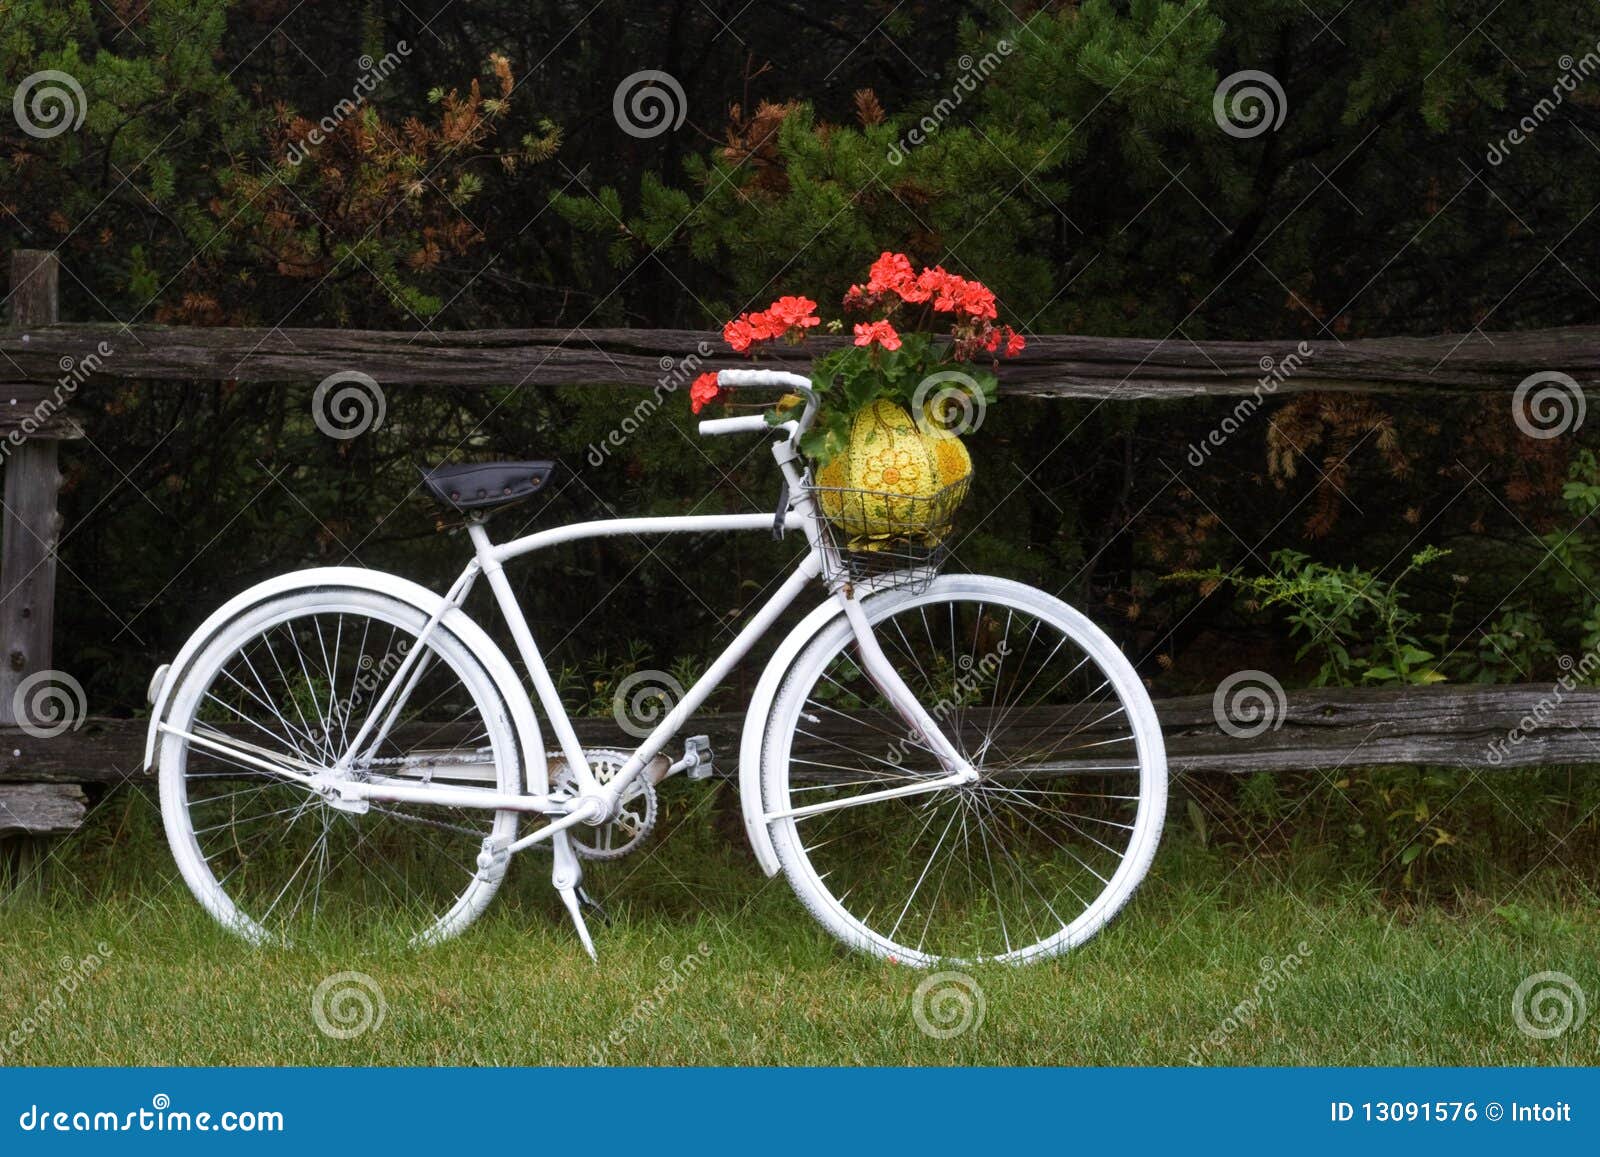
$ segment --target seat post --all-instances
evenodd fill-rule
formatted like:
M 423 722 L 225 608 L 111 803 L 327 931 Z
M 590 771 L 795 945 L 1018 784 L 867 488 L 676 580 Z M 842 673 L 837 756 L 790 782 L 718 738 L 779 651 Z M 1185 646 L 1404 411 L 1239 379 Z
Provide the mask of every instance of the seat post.
M 487 527 L 487 515 L 479 510 L 467 514 L 466 529 L 475 549 L 475 554 L 481 565 L 492 552 L 494 545 L 488 536 Z

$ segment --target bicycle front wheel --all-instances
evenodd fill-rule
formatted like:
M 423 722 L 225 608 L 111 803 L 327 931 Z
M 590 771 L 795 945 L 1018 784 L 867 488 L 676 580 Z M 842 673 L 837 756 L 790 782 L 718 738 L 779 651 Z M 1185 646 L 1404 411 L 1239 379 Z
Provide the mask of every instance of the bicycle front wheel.
M 773 704 L 763 749 L 763 804 L 779 859 L 795 892 L 815 916 L 846 945 L 908 964 L 1036 961 L 1081 944 L 1105 925 L 1128 900 L 1148 869 L 1159 839 L 1166 801 L 1166 760 L 1155 712 L 1136 672 L 1111 640 L 1082 614 L 1042 591 L 1008 580 L 978 576 L 943 576 L 917 594 L 888 593 L 868 598 L 862 606 L 884 653 L 942 730 L 980 774 L 976 783 L 924 791 L 918 785 L 948 774 L 921 738 L 908 730 L 858 664 L 849 622 L 836 618 L 798 655 Z

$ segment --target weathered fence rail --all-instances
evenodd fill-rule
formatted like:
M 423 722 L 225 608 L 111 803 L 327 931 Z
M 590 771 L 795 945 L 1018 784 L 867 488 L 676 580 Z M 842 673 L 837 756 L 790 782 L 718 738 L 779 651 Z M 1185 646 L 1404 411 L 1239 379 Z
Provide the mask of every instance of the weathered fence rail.
M 708 370 L 749 364 L 724 352 L 718 333 L 680 330 L 506 330 L 423 333 L 66 324 L 59 322 L 55 255 L 30 251 L 11 256 L 10 326 L 0 329 L 0 437 L 7 449 L 0 570 L 0 833 L 69 830 L 84 814 L 83 784 L 116 784 L 138 775 L 143 725 L 135 721 L 93 718 L 55 738 L 39 739 L 16 727 L 15 691 L 26 678 L 51 667 L 59 442 L 81 434 L 67 400 L 109 381 L 224 380 L 260 384 L 314 382 L 340 371 L 358 370 L 391 387 L 442 385 L 468 387 L 611 385 L 656 389 L 673 370 Z M 1002 391 L 1045 396 L 1127 401 L 1257 393 L 1267 371 L 1293 357 L 1292 371 L 1273 381 L 1272 392 L 1334 391 L 1445 394 L 1511 390 L 1536 370 L 1561 371 L 1586 391 L 1600 392 L 1600 326 L 1522 332 L 1338 341 L 1204 342 L 1046 335 L 1030 337 L 1027 350 L 1001 370 Z M 1272 728 L 1244 737 L 1219 725 L 1209 695 L 1159 701 L 1172 767 L 1179 771 L 1270 771 L 1369 764 L 1438 764 L 1476 768 L 1600 762 L 1600 692 L 1580 689 L 1557 695 L 1543 685 L 1292 692 Z M 741 715 L 698 720 L 727 762 L 734 754 Z M 581 724 L 586 742 L 617 742 L 606 720 Z M 777 351 L 769 363 L 803 371 L 807 362 L 793 351 Z
M 417 332 L 47 324 L 41 319 L 0 332 L 0 379 L 12 376 L 40 396 L 61 379 L 64 358 L 76 363 L 98 356 L 97 378 L 146 381 L 231 380 L 246 383 L 314 382 L 339 370 L 359 369 L 389 386 L 424 385 L 470 387 L 610 384 L 654 388 L 667 375 L 661 360 L 696 358 L 706 370 L 748 366 L 748 361 L 726 352 L 720 334 L 708 331 L 613 329 Z M 1215 342 L 1050 335 L 1030 336 L 1026 350 L 1000 367 L 1001 390 L 1043 396 L 1135 400 L 1252 393 L 1269 368 L 1294 355 L 1293 367 L 1272 392 L 1415 390 L 1447 392 L 1511 390 L 1534 369 L 1560 369 L 1588 388 L 1600 389 L 1600 326 L 1520 332 L 1308 342 L 1285 341 Z M 764 364 L 804 370 L 810 357 L 780 347 L 764 355 Z M 847 339 L 822 336 L 807 345 L 825 351 Z

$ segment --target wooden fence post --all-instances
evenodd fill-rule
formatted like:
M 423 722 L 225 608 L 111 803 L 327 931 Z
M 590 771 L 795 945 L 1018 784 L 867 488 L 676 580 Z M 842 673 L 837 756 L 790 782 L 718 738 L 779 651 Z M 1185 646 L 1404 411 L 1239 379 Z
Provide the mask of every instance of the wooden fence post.
M 26 678 L 51 669 L 56 571 L 56 546 L 61 525 L 56 501 L 60 484 L 57 439 L 43 432 L 8 438 L 0 447 L 4 452 L 3 510 L 0 514 L 0 726 L 14 726 L 21 722 L 17 692 Z M 59 321 L 59 265 L 54 252 L 17 250 L 11 257 L 10 298 L 12 327 L 18 331 Z M 32 814 L 42 805 L 60 811 L 58 793 L 39 784 L 0 792 L 0 830 L 41 831 Z M 42 842 L 23 834 L 16 841 L 18 877 L 37 885 L 42 864 Z M 82 807 L 82 794 L 67 807 Z
M 5 448 L 3 532 L 0 536 L 0 725 L 19 723 L 14 698 L 18 686 L 29 674 L 50 669 L 52 658 L 53 614 L 56 565 L 54 550 L 59 532 L 57 494 L 59 489 L 58 444 L 53 438 L 30 436 Z M 12 326 L 18 329 L 57 322 L 59 268 L 53 252 L 17 251 L 11 259 Z

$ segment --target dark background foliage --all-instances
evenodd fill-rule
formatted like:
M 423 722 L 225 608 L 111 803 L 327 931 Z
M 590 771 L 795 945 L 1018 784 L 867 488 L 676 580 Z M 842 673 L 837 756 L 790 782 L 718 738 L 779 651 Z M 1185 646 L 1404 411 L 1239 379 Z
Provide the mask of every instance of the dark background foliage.
M 59 67 L 83 83 L 88 111 L 81 130 L 40 141 L 0 117 L 0 246 L 58 249 L 68 320 L 432 329 L 617 325 L 709 328 L 780 293 L 810 293 L 828 310 L 877 253 L 893 248 L 987 281 L 1018 328 L 1191 341 L 1450 333 L 1485 343 L 1495 331 L 1597 321 L 1600 81 L 1588 76 L 1516 147 L 1504 138 L 1600 40 L 1593 5 L 1564 0 L 1528 7 L 1422 0 L 1401 6 L 1321 0 L 1022 4 L 971 2 L 363 3 L 0 0 L 0 99 L 35 70 Z M 1404 397 L 1277 397 L 1198 467 L 1188 453 L 1233 405 L 1002 400 L 972 440 L 980 478 L 958 564 L 1034 580 L 1083 605 L 1125 643 L 1160 691 L 1196 690 L 1238 666 L 1267 667 L 1291 684 L 1327 673 L 1276 609 L 1180 571 L 1267 575 L 1283 548 L 1384 581 L 1425 545 L 1452 552 L 1406 579 L 1414 633 L 1444 678 L 1541 679 L 1559 655 L 1600 641 L 1590 595 L 1595 469 L 1585 428 L 1551 441 L 1521 435 L 1504 396 L 1464 400 L 1419 389 Z M 533 365 L 517 390 L 389 390 L 384 427 L 347 443 L 325 438 L 310 420 L 310 388 L 157 385 L 85 391 L 86 441 L 67 450 L 57 664 L 83 680 L 96 711 L 137 711 L 146 675 L 218 601 L 268 572 L 353 559 L 443 583 L 465 554 L 416 495 L 416 464 L 465 457 L 551 455 L 564 463 L 559 492 L 503 520 L 509 528 L 607 513 L 759 508 L 775 497 L 770 465 L 747 447 L 698 444 L 679 396 L 598 466 L 587 453 L 639 400 L 626 390 L 543 388 Z M 712 653 L 791 548 L 754 538 L 574 547 L 526 570 L 521 589 L 580 700 L 629 667 Z M 686 93 L 683 126 L 645 140 L 621 131 L 611 107 L 618 83 L 641 68 L 669 71 Z M 1286 93 L 1282 127 L 1246 140 L 1222 132 L 1212 110 L 1218 80 L 1244 68 L 1271 73 Z M 409 50 L 362 110 L 296 166 L 288 148 L 402 40 Z M 1304 595 L 1333 635 L 1376 667 L 1368 626 Z M 911 127 L 958 91 L 963 98 L 925 143 L 890 157 Z M 969 92 L 960 81 L 1004 40 L 1009 49 Z

